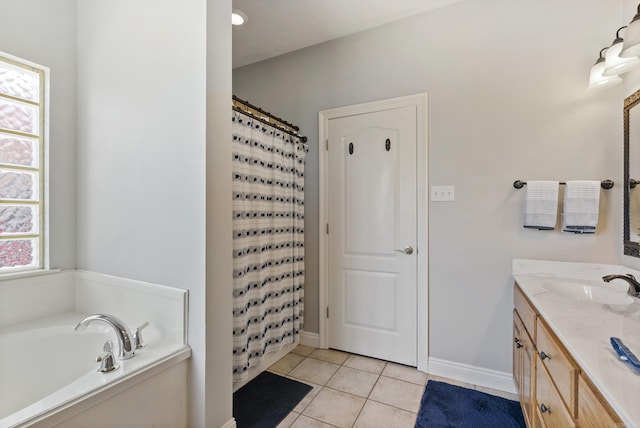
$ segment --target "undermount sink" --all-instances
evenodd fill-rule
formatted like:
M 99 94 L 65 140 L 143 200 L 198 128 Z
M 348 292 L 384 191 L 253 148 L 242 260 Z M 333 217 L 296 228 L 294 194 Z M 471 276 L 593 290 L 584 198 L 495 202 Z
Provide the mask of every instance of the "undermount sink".
M 626 305 L 634 302 L 634 298 L 627 294 L 612 288 L 607 288 L 606 286 L 594 285 L 589 285 L 584 283 L 567 281 L 544 282 L 543 286 L 546 290 L 578 301 L 593 303 L 617 305 Z

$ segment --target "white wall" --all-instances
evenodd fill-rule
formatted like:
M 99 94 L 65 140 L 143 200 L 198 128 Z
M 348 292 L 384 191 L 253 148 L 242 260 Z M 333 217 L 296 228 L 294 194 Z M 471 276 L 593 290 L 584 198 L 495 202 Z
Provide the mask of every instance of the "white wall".
M 231 94 L 231 0 L 150 1 L 54 0 L 0 0 L 0 50 L 51 67 L 51 258 L 53 267 L 82 269 L 188 289 L 190 297 L 189 342 L 194 352 L 190 364 L 190 427 L 221 426 L 231 420 L 232 392 L 231 369 L 231 202 L 230 143 L 229 105 Z
M 318 171 L 317 110 L 422 92 L 429 92 L 429 185 L 456 185 L 455 203 L 430 203 L 429 281 L 430 299 L 430 357 L 506 372 L 511 372 L 512 296 L 511 259 L 528 258 L 610 263 L 616 261 L 620 252 L 620 224 L 622 207 L 621 86 L 596 95 L 585 92 L 589 73 L 600 48 L 610 43 L 622 19 L 622 1 L 594 0 L 585 5 L 583 1 L 468 0 L 374 29 L 234 70 L 234 93 L 301 126 L 302 132 L 308 136 L 311 148 L 307 162 L 305 331 L 318 332 Z M 608 179 L 618 182 L 614 190 L 602 193 L 599 229 L 593 237 L 522 229 L 523 190 L 514 190 L 512 184 L 515 179 Z
M 231 218 L 230 202 L 231 196 L 230 173 L 222 176 L 217 192 L 209 193 L 207 180 L 220 179 L 215 173 L 208 174 L 211 144 L 229 140 L 231 131 L 210 129 L 220 113 L 206 111 L 211 76 L 223 76 L 212 85 L 224 95 L 228 112 L 230 92 L 230 22 L 219 23 L 216 15 L 229 17 L 231 1 L 111 0 L 82 0 L 78 6 L 78 268 L 187 289 L 190 293 L 189 342 L 193 351 L 189 375 L 190 427 L 219 426 L 231 419 L 231 292 L 230 229 L 214 222 L 212 218 Z M 219 242 L 209 240 L 229 233 L 228 242 L 220 238 L 221 251 L 230 253 L 208 267 L 209 253 Z M 206 198 L 228 192 L 229 203 L 211 201 L 208 215 Z M 216 63 L 206 61 L 208 56 L 221 59 Z M 231 155 L 224 158 L 230 164 Z
M 206 288 L 201 300 L 191 300 L 203 307 L 206 317 L 206 372 L 204 401 L 200 404 L 205 411 L 203 424 L 200 419 L 189 425 L 195 427 L 230 427 L 229 422 L 232 418 L 232 236 L 232 196 L 230 99 L 231 95 L 231 30 L 230 17 L 232 9 L 232 0 L 207 0 L 206 121 Z
M 75 268 L 76 212 L 76 171 L 75 167 L 76 155 L 76 0 L 0 0 L 0 51 L 7 53 L 50 68 L 50 133 L 48 142 L 50 149 L 49 191 L 50 199 L 49 211 L 51 267 L 66 269 Z
M 124 1 L 82 0 L 78 5 L 78 268 L 183 288 L 204 282 L 205 118 L 204 108 L 206 25 L 203 2 L 139 1 L 133 3 Z

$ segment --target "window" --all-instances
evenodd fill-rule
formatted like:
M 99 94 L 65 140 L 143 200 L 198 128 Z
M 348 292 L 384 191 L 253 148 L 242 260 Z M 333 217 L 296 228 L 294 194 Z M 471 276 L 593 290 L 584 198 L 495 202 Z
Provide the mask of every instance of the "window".
M 44 168 L 45 102 L 45 70 L 0 53 L 0 273 L 44 268 L 45 229 L 44 214 Z

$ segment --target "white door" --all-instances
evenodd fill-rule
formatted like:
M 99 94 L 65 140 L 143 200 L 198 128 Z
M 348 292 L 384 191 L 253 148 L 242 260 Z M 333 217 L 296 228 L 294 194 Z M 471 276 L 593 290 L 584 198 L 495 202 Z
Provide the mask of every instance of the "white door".
M 332 119 L 328 122 L 328 267 L 329 347 L 413 366 L 417 366 L 417 171 L 417 106 L 405 106 L 385 110 Z

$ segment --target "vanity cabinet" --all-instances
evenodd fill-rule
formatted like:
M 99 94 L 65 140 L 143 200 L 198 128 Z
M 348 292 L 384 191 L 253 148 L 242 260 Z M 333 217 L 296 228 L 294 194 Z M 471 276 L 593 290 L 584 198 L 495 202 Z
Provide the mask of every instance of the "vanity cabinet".
M 577 427 L 584 428 L 619 428 L 624 426 L 619 418 L 575 362 L 541 316 L 536 311 L 516 283 L 514 290 L 513 339 L 513 374 L 526 424 L 530 428 L 550 428 L 554 427 L 565 428 Z

